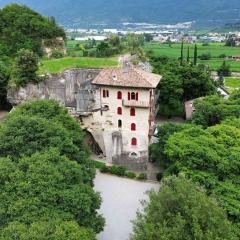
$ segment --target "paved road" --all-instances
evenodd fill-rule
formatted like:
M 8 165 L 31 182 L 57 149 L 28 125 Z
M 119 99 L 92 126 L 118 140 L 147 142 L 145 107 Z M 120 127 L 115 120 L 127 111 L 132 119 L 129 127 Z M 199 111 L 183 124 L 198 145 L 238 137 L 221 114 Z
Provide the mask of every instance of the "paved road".
M 137 209 L 141 209 L 140 200 L 147 199 L 145 192 L 151 189 L 159 189 L 159 184 L 141 182 L 113 176 L 97 173 L 95 181 L 95 187 L 96 191 L 100 192 L 102 196 L 103 200 L 102 206 L 100 211 L 104 216 L 106 220 L 106 224 L 104 232 L 98 235 L 97 240 L 128 240 L 129 235 L 132 231 L 132 227 L 131 220 L 135 219 Z

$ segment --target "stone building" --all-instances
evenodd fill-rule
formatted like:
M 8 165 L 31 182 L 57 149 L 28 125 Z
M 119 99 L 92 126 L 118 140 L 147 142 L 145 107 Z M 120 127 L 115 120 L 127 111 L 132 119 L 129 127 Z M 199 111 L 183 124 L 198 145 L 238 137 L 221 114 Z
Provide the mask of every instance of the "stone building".
M 149 73 L 131 66 L 124 67 L 103 69 L 92 82 L 92 86 L 97 86 L 97 90 L 95 93 L 95 99 L 99 99 L 100 106 L 91 109 L 77 112 L 80 118 L 83 127 L 88 130 L 99 145 L 108 162 L 124 166 L 130 169 L 135 169 L 144 170 L 148 159 L 148 149 L 155 126 L 154 120 L 157 112 L 156 105 L 156 88 L 162 77 L 155 74 Z M 81 93 L 77 101 L 78 105 L 90 98 L 86 97 L 83 101 L 83 96 Z
M 26 87 L 17 89 L 13 88 L 8 90 L 8 99 L 14 107 L 23 102 L 35 99 L 55 99 L 68 108 L 70 114 L 78 119 L 82 127 L 86 132 L 86 140 L 88 144 L 97 154 L 101 153 L 106 157 L 106 161 L 124 166 L 129 169 L 140 170 L 144 170 L 148 159 L 148 147 L 155 127 L 154 120 L 157 112 L 156 105 L 156 88 L 162 76 L 154 74 L 126 65 L 125 67 L 100 69 L 68 69 L 59 74 L 49 75 L 46 80 L 37 84 L 28 84 Z

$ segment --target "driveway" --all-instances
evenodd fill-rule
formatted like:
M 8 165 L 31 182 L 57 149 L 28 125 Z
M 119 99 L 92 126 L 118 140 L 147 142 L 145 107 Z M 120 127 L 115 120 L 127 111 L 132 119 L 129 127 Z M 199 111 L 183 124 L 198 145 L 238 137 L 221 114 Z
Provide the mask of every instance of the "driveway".
M 98 235 L 97 240 L 128 240 L 129 236 L 132 231 L 132 225 L 131 220 L 134 220 L 136 217 L 136 213 L 138 209 L 142 209 L 140 201 L 148 199 L 146 192 L 151 189 L 159 190 L 159 184 L 155 183 L 143 182 L 102 174 L 98 172 L 96 176 L 95 183 L 95 190 L 101 193 L 103 201 L 100 211 L 101 214 L 103 214 L 106 220 L 106 225 L 104 230 L 105 231 Z

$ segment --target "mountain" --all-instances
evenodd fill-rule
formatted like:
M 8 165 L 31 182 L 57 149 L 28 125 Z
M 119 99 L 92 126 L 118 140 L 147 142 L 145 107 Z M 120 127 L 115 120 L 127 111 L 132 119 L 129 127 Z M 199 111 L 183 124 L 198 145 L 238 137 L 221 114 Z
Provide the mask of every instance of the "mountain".
M 9 0 L 0 0 L 0 7 L 13 2 L 25 4 L 45 15 L 54 16 L 61 24 L 66 26 L 85 27 L 105 25 L 110 26 L 124 22 L 141 22 L 161 24 L 175 24 L 181 22 L 196 21 L 196 26 L 201 27 L 211 27 L 224 25 L 226 23 L 232 23 L 240 21 L 240 9 L 239 0 L 86 0 L 43 0 L 39 1 L 33 0 L 17 0 L 13 1 Z

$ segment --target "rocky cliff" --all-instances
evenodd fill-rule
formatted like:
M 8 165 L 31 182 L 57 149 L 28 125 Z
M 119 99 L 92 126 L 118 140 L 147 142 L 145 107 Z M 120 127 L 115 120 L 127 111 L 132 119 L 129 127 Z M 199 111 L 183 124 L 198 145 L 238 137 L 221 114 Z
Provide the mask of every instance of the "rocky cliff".
M 25 87 L 18 88 L 13 88 L 9 89 L 8 94 L 8 99 L 10 103 L 14 106 L 26 101 L 37 99 L 53 99 L 57 100 L 67 107 L 76 107 L 76 94 L 79 90 L 83 89 L 87 90 L 92 88 L 91 83 L 93 79 L 97 76 L 100 70 L 98 69 L 68 69 L 58 74 L 48 75 L 46 80 L 41 82 L 37 84 L 29 84 Z

